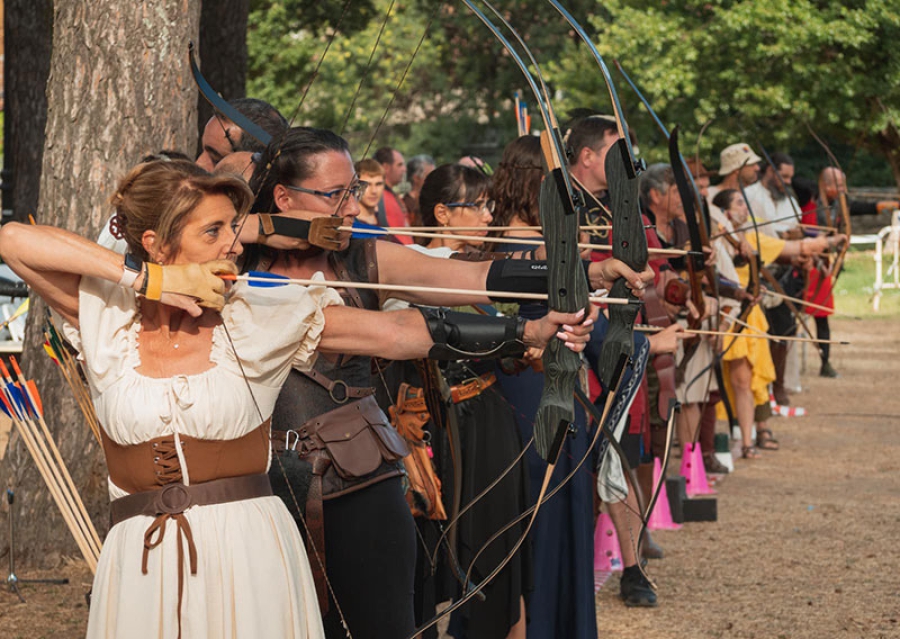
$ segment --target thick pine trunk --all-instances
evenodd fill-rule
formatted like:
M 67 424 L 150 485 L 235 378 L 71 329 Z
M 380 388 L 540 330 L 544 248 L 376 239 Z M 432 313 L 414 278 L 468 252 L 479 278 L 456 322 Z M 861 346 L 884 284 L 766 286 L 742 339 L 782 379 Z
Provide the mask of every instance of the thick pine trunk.
M 894 179 L 897 184 L 898 190 L 900 190 L 900 131 L 891 123 L 882 131 L 878 133 L 877 137 L 878 151 L 885 156 L 891 168 Z
M 13 211 L 13 219 L 27 222 L 29 214 L 33 214 L 37 208 L 47 106 L 45 90 L 50 67 L 53 9 L 51 0 L 6 0 L 3 4 L 4 18 L 4 52 L 6 73 L 4 79 L 4 165 L 3 186 L 10 191 L 4 195 L 3 205 Z
M 200 38 L 199 47 L 201 71 L 213 88 L 227 100 L 245 97 L 245 88 L 248 60 L 246 37 L 250 0 L 218 0 L 214 2 L 204 2 L 200 19 Z M 199 155 L 199 139 L 207 122 L 213 115 L 213 107 L 200 95 L 198 101 L 198 147 L 197 151 Z
M 201 3 L 188 0 L 148 0 L 142 1 L 94 0 L 55 2 L 51 69 L 47 90 L 47 121 L 37 222 L 64 227 L 94 239 L 111 213 L 107 201 L 120 177 L 144 155 L 162 149 L 193 150 L 196 139 L 196 93 L 187 62 L 188 41 L 197 38 Z M 41 347 L 44 304 L 31 305 L 24 356 L 27 376 L 34 378 L 42 395 L 46 418 L 101 536 L 106 532 L 107 513 L 106 474 L 102 454 L 77 409 L 67 386 Z M 0 480 L 17 490 L 17 561 L 24 566 L 52 566 L 63 556 L 77 556 L 77 548 L 21 441 L 15 437 L 0 468 Z

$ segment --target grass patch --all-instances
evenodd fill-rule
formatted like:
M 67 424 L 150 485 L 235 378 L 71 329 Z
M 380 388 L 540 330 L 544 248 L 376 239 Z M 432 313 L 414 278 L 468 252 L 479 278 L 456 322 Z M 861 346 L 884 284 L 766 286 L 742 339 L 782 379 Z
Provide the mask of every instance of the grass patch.
M 835 308 L 840 312 L 871 319 L 895 319 L 900 316 L 900 290 L 886 290 L 882 292 L 879 311 L 873 311 L 872 301 L 875 281 L 875 273 L 874 250 L 856 251 L 847 253 L 843 272 L 840 276 L 835 291 Z M 883 271 L 885 282 L 892 281 L 888 274 L 892 257 L 886 253 L 884 257 Z

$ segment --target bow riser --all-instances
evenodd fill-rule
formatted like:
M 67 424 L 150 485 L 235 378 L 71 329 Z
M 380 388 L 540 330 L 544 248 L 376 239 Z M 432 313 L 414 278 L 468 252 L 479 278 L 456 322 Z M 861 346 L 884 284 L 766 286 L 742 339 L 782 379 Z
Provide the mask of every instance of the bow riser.
M 607 154 L 605 166 L 610 199 L 610 208 L 614 215 L 612 243 L 614 257 L 622 261 L 635 271 L 640 272 L 646 267 L 648 256 L 644 227 L 638 203 L 638 175 L 630 176 L 627 167 L 632 164 L 624 142 L 621 138 Z M 631 357 L 633 353 L 633 328 L 639 309 L 638 305 L 609 310 L 609 327 L 600 356 L 601 383 L 608 389 L 612 381 L 612 373 L 622 356 Z M 623 278 L 618 278 L 611 290 L 629 299 L 637 299 Z
M 572 313 L 587 307 L 589 290 L 577 244 L 579 219 L 566 195 L 561 169 L 557 168 L 542 183 L 540 193 L 540 215 L 546 243 L 548 263 L 556 268 L 548 268 L 548 302 L 551 309 L 562 312 Z M 580 356 L 565 346 L 562 340 L 551 340 L 543 353 L 544 381 L 542 400 L 535 418 L 534 430 L 536 451 L 545 459 L 554 459 L 554 443 L 559 440 L 558 433 L 565 431 L 574 418 L 572 390 L 577 383 L 581 364 Z

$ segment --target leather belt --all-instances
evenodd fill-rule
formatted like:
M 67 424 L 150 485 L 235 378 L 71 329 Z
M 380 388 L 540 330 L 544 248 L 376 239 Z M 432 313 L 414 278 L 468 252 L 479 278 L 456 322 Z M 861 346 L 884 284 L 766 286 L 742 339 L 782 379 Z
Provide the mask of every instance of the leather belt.
M 309 371 L 299 371 L 304 375 L 319 384 L 327 390 L 332 400 L 337 404 L 344 404 L 353 399 L 360 399 L 375 394 L 375 387 L 357 387 L 349 386 L 344 380 L 332 380 L 314 369 Z
M 135 493 L 113 500 L 110 505 L 111 526 L 138 515 L 144 515 L 154 517 L 144 536 L 142 563 L 142 574 L 148 574 L 148 552 L 161 544 L 165 533 L 167 520 L 174 520 L 177 528 L 178 538 L 178 607 L 177 611 L 179 634 L 181 637 L 181 605 L 184 581 L 184 542 L 186 542 L 190 565 L 191 574 L 197 574 L 197 554 L 190 525 L 184 515 L 185 511 L 191 507 L 226 503 L 273 495 L 267 474 L 256 474 L 214 480 L 194 485 L 186 485 L 179 482 L 167 484 L 160 489 Z
M 495 373 L 490 372 L 478 377 L 471 378 L 450 387 L 452 402 L 457 404 L 476 397 L 497 382 Z M 413 412 L 427 412 L 428 410 L 421 388 L 409 387 L 404 403 L 404 409 Z

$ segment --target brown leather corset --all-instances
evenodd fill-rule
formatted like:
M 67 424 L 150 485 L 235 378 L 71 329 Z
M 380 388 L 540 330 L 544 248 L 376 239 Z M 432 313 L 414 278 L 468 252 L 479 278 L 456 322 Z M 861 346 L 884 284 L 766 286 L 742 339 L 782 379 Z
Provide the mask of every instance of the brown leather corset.
M 183 454 L 188 465 L 191 484 L 197 484 L 217 479 L 267 473 L 270 419 L 262 424 L 242 437 L 229 440 L 211 440 L 179 435 Z M 134 445 L 122 445 L 114 442 L 101 427 L 100 431 L 110 477 L 115 485 L 130 493 L 155 490 L 167 484 L 184 481 L 177 453 L 174 435 L 167 435 Z

